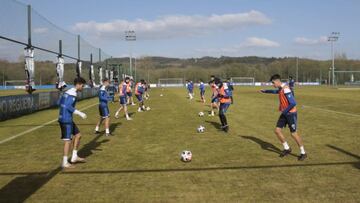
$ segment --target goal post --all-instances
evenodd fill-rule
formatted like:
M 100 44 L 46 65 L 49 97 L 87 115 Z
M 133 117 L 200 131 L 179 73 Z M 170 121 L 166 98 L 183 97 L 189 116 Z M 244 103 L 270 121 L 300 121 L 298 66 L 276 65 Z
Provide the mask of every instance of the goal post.
M 232 77 L 230 78 L 233 84 L 233 85 L 244 86 L 255 86 L 255 78 L 253 77 Z
M 4 89 L 8 89 L 10 87 L 15 87 L 17 89 L 25 89 L 25 82 L 27 81 L 23 80 L 5 80 L 3 86 L 4 84 Z
M 159 79 L 158 80 L 158 87 L 183 87 L 184 85 L 184 79 L 182 78 L 161 78 Z

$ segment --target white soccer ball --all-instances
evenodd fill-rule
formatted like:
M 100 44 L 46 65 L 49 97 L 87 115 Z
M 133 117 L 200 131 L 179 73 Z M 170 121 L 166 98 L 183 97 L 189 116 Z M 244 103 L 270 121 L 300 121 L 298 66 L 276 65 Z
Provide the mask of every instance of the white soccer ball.
M 149 111 L 152 109 L 150 107 L 146 107 L 146 110 Z
M 203 117 L 204 116 L 204 112 L 199 112 L 198 116 L 199 114 L 199 117 Z
M 164 96 L 162 95 L 164 94 L 160 94 L 160 97 Z
M 205 127 L 200 125 L 197 129 L 198 133 L 203 133 L 205 131 Z
M 192 155 L 191 151 L 185 150 L 183 152 L 182 150 L 181 156 L 181 160 L 184 162 L 190 162 L 192 159 Z

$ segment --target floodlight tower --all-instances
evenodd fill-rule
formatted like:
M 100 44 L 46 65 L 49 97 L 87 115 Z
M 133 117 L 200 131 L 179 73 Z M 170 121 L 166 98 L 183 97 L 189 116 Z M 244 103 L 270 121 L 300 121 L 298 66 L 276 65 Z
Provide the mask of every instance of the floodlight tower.
M 125 40 L 131 42 L 136 41 L 136 34 L 134 30 L 127 30 L 129 31 L 125 31 Z M 129 61 L 130 59 L 129 64 L 130 74 L 132 77 L 132 72 L 133 74 L 132 69 L 132 46 L 130 43 L 130 52 Z
M 340 34 L 340 32 L 332 32 L 328 37 L 328 41 L 331 42 L 331 46 L 332 60 L 332 65 L 331 69 L 332 73 L 332 85 L 335 86 L 335 65 L 334 61 L 335 63 L 334 48 L 334 42 L 338 41 Z

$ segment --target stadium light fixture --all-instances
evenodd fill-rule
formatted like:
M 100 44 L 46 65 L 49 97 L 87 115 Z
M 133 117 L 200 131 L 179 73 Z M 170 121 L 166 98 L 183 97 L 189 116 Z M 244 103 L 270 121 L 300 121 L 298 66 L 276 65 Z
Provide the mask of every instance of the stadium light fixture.
M 328 41 L 331 42 L 331 46 L 332 62 L 332 68 L 331 66 L 332 72 L 332 85 L 335 86 L 335 64 L 334 47 L 334 42 L 338 41 L 340 34 L 340 32 L 332 32 L 328 37 Z
M 125 31 L 125 40 L 130 42 L 135 41 L 136 41 L 136 32 L 133 30 L 127 30 L 129 31 Z M 130 74 L 132 77 L 133 72 L 132 71 L 132 47 L 130 43 L 130 52 L 129 61 L 130 59 L 129 64 Z

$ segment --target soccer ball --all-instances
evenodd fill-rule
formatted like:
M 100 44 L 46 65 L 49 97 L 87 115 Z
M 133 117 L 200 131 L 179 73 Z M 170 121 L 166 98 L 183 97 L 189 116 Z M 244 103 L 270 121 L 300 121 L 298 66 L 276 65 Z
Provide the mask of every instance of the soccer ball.
M 150 107 L 146 107 L 147 112 L 148 111 L 152 109 Z
M 181 161 L 186 162 L 190 162 L 192 159 L 192 155 L 191 151 L 185 150 L 183 152 L 182 150 L 181 157 Z
M 203 133 L 205 131 L 205 127 L 200 125 L 197 129 L 198 133 Z
M 204 116 L 204 112 L 199 112 L 198 116 L 199 114 L 199 117 L 203 117 Z
M 164 96 L 162 95 L 164 94 L 160 94 L 160 97 Z

